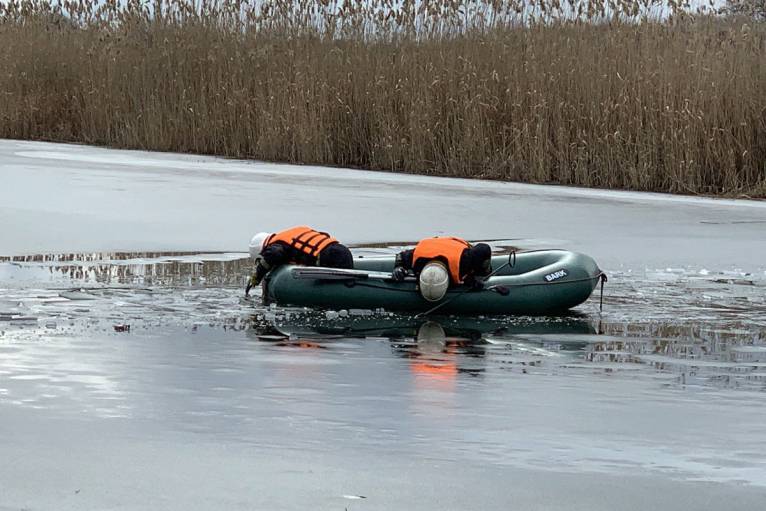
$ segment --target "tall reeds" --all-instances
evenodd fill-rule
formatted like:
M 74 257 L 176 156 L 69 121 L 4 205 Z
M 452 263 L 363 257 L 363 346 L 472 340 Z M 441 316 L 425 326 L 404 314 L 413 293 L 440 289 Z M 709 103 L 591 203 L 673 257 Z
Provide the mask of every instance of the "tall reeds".
M 0 137 L 82 142 L 92 144 L 441 175 L 685 193 L 766 196 L 766 25 L 753 20 L 688 14 L 677 2 L 594 0 L 588 1 L 396 0 L 270 0 L 254 3 L 232 0 L 156 0 L 152 2 L 81 0 L 57 3 L 34 1 L 0 3 Z

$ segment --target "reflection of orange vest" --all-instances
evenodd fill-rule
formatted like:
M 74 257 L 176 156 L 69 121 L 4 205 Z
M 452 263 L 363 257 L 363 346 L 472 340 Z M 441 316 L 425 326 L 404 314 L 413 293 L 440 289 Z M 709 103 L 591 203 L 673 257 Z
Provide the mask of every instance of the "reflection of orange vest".
M 450 275 L 454 283 L 459 284 L 463 282 L 459 272 L 460 264 L 460 259 L 464 250 L 471 247 L 469 243 L 459 238 L 451 237 L 437 237 L 421 240 L 415 248 L 413 255 L 412 266 L 414 269 L 419 259 L 431 260 L 436 259 L 440 259 L 447 262 Z
M 326 233 L 317 231 L 306 226 L 298 226 L 271 235 L 264 244 L 264 248 L 276 242 L 282 242 L 312 257 L 318 257 L 319 253 L 326 247 L 331 244 L 338 241 Z

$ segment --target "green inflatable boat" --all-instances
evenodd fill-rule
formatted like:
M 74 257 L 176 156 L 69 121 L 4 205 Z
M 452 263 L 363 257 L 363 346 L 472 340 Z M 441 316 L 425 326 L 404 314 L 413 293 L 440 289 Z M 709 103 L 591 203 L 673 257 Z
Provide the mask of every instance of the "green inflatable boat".
M 354 259 L 355 269 L 349 270 L 285 265 L 270 273 L 264 281 L 264 302 L 286 306 L 298 306 L 327 309 L 382 309 L 398 312 L 479 315 L 532 315 L 562 312 L 582 303 L 588 299 L 600 280 L 605 280 L 605 276 L 593 259 L 586 255 L 563 250 L 535 250 L 493 257 L 492 266 L 497 272 L 486 280 L 483 290 L 469 290 L 462 286 L 450 289 L 441 301 L 429 302 L 420 295 L 414 276 L 398 283 L 390 277 L 394 266 L 394 256 L 361 258 Z

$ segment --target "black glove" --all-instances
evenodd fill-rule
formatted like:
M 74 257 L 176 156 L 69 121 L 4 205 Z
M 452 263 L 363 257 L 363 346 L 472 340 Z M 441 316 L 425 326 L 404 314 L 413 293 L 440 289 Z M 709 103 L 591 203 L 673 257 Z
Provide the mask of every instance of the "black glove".
M 254 273 L 248 281 L 245 291 L 245 296 L 247 297 L 249 296 L 249 292 L 252 288 L 257 286 L 260 282 L 260 279 L 257 278 L 257 273 Z
M 472 289 L 477 291 L 480 290 L 484 289 L 485 285 L 485 283 L 483 279 L 475 278 L 470 280 L 472 281 L 468 283 L 471 288 Z
M 400 266 L 396 267 L 395 267 L 392 273 L 392 277 L 394 281 L 398 282 L 402 282 L 406 277 L 407 273 L 406 269 Z
M 256 262 L 256 266 L 254 272 L 249 280 L 245 290 L 245 296 L 248 297 L 250 289 L 259 285 L 267 273 L 271 270 L 272 266 L 266 262 L 263 258 L 258 258 Z

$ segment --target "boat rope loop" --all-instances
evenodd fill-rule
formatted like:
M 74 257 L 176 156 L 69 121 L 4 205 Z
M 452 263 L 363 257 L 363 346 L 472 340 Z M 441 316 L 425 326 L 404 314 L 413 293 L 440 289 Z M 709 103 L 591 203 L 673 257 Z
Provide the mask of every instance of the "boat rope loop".
M 606 273 L 602 272 L 601 272 L 599 276 L 600 282 L 600 312 L 604 311 L 603 310 L 603 297 L 604 285 L 608 280 Z

